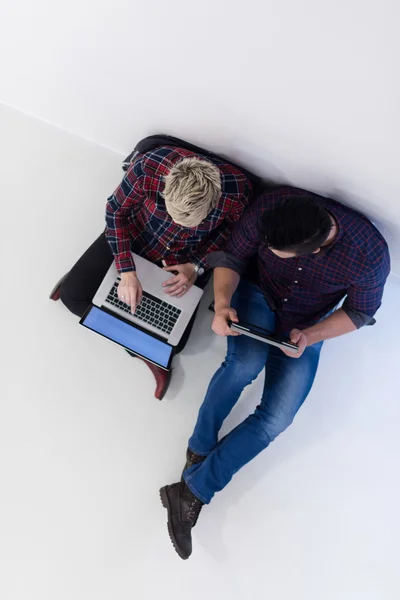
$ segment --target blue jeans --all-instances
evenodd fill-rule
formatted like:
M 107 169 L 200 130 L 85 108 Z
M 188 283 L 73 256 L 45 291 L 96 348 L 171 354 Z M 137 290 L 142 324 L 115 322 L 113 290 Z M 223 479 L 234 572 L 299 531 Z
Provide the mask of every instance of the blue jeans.
M 191 491 L 205 503 L 209 503 L 215 494 L 226 486 L 236 472 L 261 452 L 283 431 L 290 425 L 311 389 L 318 365 L 322 342 L 307 348 L 299 359 L 288 357 L 279 349 L 243 335 L 236 337 L 228 337 L 228 347 L 226 359 L 211 380 L 205 399 L 200 409 L 195 429 L 189 441 L 190 450 L 207 457 L 204 461 L 185 470 L 184 478 Z M 275 316 L 269 307 L 259 287 L 242 279 L 231 303 L 242 321 L 255 324 L 270 331 L 275 330 Z M 218 442 L 218 435 L 223 422 L 238 400 L 244 388 L 256 378 L 265 366 L 265 382 L 261 400 L 254 413 L 247 418 Z

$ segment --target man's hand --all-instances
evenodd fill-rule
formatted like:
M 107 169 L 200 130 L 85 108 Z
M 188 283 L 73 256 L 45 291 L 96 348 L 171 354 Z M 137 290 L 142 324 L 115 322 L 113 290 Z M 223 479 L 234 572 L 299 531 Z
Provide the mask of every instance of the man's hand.
M 229 321 L 236 322 L 236 324 L 239 320 L 236 311 L 232 308 L 228 306 L 216 309 L 214 319 L 212 325 L 212 329 L 217 335 L 224 336 L 237 336 L 241 333 L 236 332 L 231 329 L 229 325 Z
M 166 294 L 180 298 L 188 291 L 195 281 L 197 276 L 194 265 L 189 263 L 165 267 L 164 268 L 165 271 L 174 272 L 178 273 L 163 283 L 162 285 Z
M 304 351 L 308 344 L 308 339 L 305 333 L 297 329 L 292 329 L 290 336 L 290 342 L 299 346 L 299 350 L 296 352 L 289 349 L 281 349 L 283 353 L 292 358 L 296 358 L 297 359 L 301 357 Z
M 125 272 L 121 274 L 121 280 L 118 287 L 118 296 L 120 300 L 131 307 L 131 313 L 134 314 L 137 306 L 141 302 L 142 298 L 142 288 L 140 283 L 135 272 L 131 271 L 132 272 Z

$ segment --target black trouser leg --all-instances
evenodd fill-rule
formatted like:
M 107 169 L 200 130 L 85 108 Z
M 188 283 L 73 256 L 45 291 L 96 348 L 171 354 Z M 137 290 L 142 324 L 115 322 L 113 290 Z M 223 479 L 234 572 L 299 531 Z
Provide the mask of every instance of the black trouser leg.
M 60 293 L 60 297 L 65 306 L 74 314 L 81 317 L 91 303 L 95 294 L 113 261 L 113 255 L 106 239 L 104 231 L 81 257 L 68 273 L 61 287 Z

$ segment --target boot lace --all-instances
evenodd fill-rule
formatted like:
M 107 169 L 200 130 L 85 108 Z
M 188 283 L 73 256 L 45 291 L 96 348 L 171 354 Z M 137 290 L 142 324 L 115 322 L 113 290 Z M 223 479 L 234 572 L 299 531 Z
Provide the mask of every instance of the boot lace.
M 203 504 L 198 498 L 193 498 L 193 499 L 190 505 L 188 513 L 188 517 L 193 523 L 193 528 L 197 522 L 198 518 L 199 515 L 202 508 Z

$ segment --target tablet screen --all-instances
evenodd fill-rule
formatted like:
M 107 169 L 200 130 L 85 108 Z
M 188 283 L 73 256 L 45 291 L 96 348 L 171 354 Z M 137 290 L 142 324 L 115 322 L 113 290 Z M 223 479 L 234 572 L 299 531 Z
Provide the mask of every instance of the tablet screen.
M 92 307 L 80 323 L 84 326 L 98 333 L 132 351 L 163 367 L 168 368 L 173 348 L 168 344 L 142 331 L 120 319 L 94 306 Z

